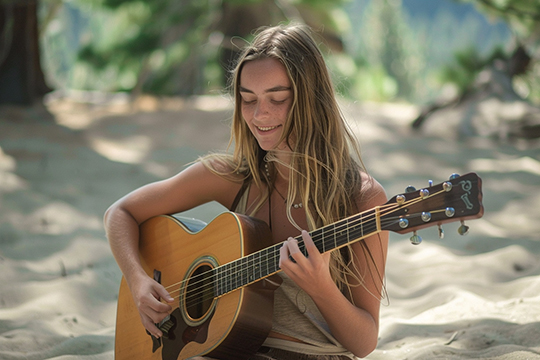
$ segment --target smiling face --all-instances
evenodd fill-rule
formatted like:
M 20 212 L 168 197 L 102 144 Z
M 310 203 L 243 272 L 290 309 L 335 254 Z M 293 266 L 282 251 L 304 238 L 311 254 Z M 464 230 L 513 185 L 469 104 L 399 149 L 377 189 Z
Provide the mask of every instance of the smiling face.
M 293 92 L 291 88 L 291 83 L 284 66 L 279 60 L 271 58 L 265 58 L 246 62 L 241 70 L 239 91 L 241 98 L 241 110 L 243 118 L 262 149 L 268 151 L 274 149 L 286 150 L 286 142 L 280 142 L 293 101 Z

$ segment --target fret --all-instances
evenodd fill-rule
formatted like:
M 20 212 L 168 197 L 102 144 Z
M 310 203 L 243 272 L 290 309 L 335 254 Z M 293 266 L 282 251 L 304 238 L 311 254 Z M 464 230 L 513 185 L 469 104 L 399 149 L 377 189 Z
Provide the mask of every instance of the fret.
M 261 272 L 265 274 L 269 274 L 269 270 L 268 255 L 269 248 L 267 248 L 262 251 L 261 252 Z
M 279 269 L 279 249 L 281 246 L 281 244 L 276 245 L 278 246 L 275 245 L 271 247 L 272 251 L 272 253 L 268 262 L 269 264 L 269 269 L 268 274 L 276 273 Z
M 235 273 L 236 285 L 238 287 L 243 287 L 241 286 L 245 285 L 244 280 L 244 261 L 245 257 L 243 257 L 234 262 L 238 263 L 237 264 L 236 275 Z
M 365 234 L 364 229 L 363 219 L 362 214 L 360 214 L 358 215 L 360 222 L 359 220 L 360 224 L 360 228 L 361 236 L 363 236 Z
M 232 262 L 231 264 L 233 264 L 232 269 L 232 273 L 231 275 L 233 283 L 233 290 L 239 288 L 241 284 L 240 262 L 241 259 L 238 259 L 238 260 Z
M 339 237 L 339 245 L 340 247 L 348 244 L 349 242 L 349 230 L 348 225 L 347 223 L 348 219 L 344 219 L 343 224 L 345 224 L 340 226 Z
M 249 263 L 249 259 L 247 256 L 242 258 L 242 286 L 243 286 L 247 285 L 250 281 L 249 282 L 250 274 Z
M 332 228 L 333 227 L 332 231 L 333 229 L 333 247 L 332 247 L 333 249 L 337 248 L 338 244 L 337 246 L 337 239 L 335 229 L 335 224 L 331 224 Z
M 254 276 L 257 280 L 258 279 L 263 277 L 263 268 L 264 270 L 263 264 L 263 260 L 262 253 L 260 252 L 256 252 L 257 256 L 255 264 L 254 272 Z
M 310 232 L 310 236 L 311 236 L 318 250 L 322 253 L 326 252 L 327 245 L 326 247 L 325 240 L 324 230 L 325 229 L 321 228 Z
M 258 251 L 250 256 L 251 260 L 250 267 L 250 271 L 249 280 L 250 282 L 254 281 L 260 277 L 257 274 L 257 270 L 259 269 L 260 255 Z
M 227 272 L 226 270 L 227 286 L 227 290 L 228 292 L 233 290 L 234 288 L 234 283 L 233 272 L 234 262 L 233 262 L 226 264 Z
M 217 275 L 219 271 L 218 268 L 213 268 L 210 270 L 212 274 L 211 277 L 211 282 L 213 286 L 213 291 L 216 296 L 219 296 L 220 292 L 220 289 L 219 278 Z
M 221 265 L 218 269 L 218 273 L 220 286 L 220 295 L 226 293 L 226 288 L 225 277 L 223 273 L 223 268 Z
M 347 222 L 347 227 L 346 225 L 347 231 L 347 244 L 351 242 L 351 235 L 350 231 L 351 229 L 349 225 L 349 220 L 352 218 L 349 218 L 345 219 Z M 360 221 L 360 226 L 362 226 L 362 221 Z
M 218 267 L 213 269 L 214 274 L 215 274 L 214 278 L 216 279 L 216 294 L 217 296 L 221 296 L 223 293 L 223 285 L 221 273 L 221 267 Z
M 234 282 L 234 280 L 232 276 L 233 268 L 234 263 L 230 263 L 226 265 L 227 271 L 226 270 L 227 288 L 226 287 L 228 293 L 229 292 L 233 290 L 234 288 L 233 280 Z
M 298 244 L 299 248 L 302 254 L 307 257 L 308 255 L 307 247 L 306 246 L 301 236 L 299 236 L 298 238 L 297 236 Z
M 318 232 L 320 232 L 320 236 L 322 240 L 321 242 L 322 246 L 322 249 L 319 249 L 321 253 L 325 253 L 326 252 L 326 248 L 324 232 L 324 228 L 323 228 Z M 314 233 L 315 235 L 315 232 Z

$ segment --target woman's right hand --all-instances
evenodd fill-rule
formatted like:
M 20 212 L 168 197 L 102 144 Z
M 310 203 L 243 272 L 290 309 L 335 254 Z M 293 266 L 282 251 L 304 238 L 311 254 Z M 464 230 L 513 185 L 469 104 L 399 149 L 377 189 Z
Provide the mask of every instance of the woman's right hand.
M 174 302 L 174 300 L 163 286 L 148 276 L 143 276 L 130 286 L 130 287 L 135 304 L 137 306 L 141 320 L 143 325 L 149 333 L 158 338 L 162 336 L 163 334 L 155 324 L 158 323 L 166 317 L 172 310 L 170 303 Z M 166 303 L 162 302 L 161 300 L 168 302 Z

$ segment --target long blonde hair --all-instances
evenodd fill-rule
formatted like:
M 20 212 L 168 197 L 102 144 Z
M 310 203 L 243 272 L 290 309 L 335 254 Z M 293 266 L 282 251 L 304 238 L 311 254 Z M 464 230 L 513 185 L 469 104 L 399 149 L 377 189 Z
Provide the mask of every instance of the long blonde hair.
M 284 65 L 290 79 L 293 93 L 293 103 L 282 134 L 282 141 L 286 141 L 292 152 L 291 163 L 285 164 L 289 169 L 288 203 L 292 204 L 295 198 L 300 197 L 305 209 L 310 230 L 330 224 L 358 212 L 356 201 L 362 190 L 362 174 L 364 170 L 358 145 L 341 112 L 334 94 L 332 82 L 322 54 L 307 27 L 299 25 L 282 25 L 262 29 L 239 56 L 231 78 L 231 85 L 235 102 L 230 145 L 235 147 L 232 156 L 219 156 L 220 160 L 230 172 L 225 174 L 217 169 L 207 158 L 203 160 L 211 170 L 222 175 L 242 174 L 256 185 L 262 194 L 250 214 L 255 214 L 269 198 L 278 161 L 274 150 L 267 152 L 261 149 L 241 115 L 240 78 L 245 62 L 269 58 L 277 59 Z M 347 283 L 346 275 L 352 275 L 361 282 L 359 274 L 351 271 L 353 252 L 349 251 L 334 251 L 331 264 L 332 277 L 340 287 Z M 292 217 L 290 207 L 287 207 L 287 215 L 292 224 L 297 226 Z M 265 165 L 267 164 L 271 176 L 266 176 Z

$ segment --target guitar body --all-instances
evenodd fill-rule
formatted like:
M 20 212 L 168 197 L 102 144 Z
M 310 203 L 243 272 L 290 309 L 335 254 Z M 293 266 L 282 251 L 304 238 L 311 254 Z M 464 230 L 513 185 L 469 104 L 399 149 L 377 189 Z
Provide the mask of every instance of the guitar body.
M 213 280 L 204 277 L 211 269 L 272 245 L 271 232 L 263 221 L 233 213 L 223 213 L 200 231 L 194 232 L 173 216 L 158 216 L 150 219 L 141 225 L 139 248 L 141 261 L 147 274 L 163 285 L 175 300 L 170 318 L 160 324 L 165 335 L 159 340 L 149 335 L 141 323 L 139 314 L 124 277 L 121 282 L 118 299 L 115 350 L 115 360 L 150 359 L 174 360 L 202 356 L 207 356 L 222 359 L 244 359 L 255 353 L 271 331 L 273 304 L 273 293 L 280 283 L 266 279 L 217 297 L 207 293 L 213 291 L 212 285 L 200 294 L 193 291 L 199 282 Z

